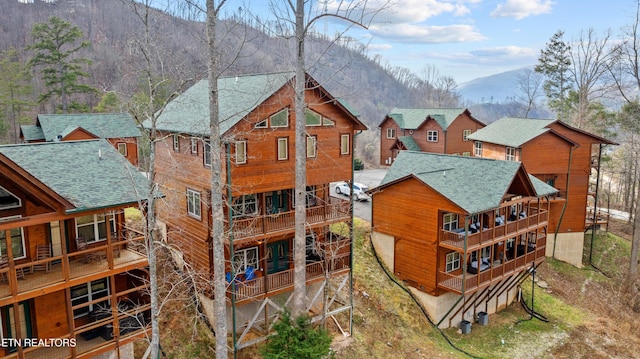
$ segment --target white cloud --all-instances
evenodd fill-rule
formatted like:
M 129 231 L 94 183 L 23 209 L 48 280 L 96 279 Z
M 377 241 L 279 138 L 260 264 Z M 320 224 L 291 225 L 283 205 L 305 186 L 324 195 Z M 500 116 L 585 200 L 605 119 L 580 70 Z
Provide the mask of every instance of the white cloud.
M 466 25 L 431 26 L 408 24 L 396 24 L 398 25 L 384 26 L 374 25 L 369 29 L 373 35 L 382 38 L 392 41 L 417 44 L 455 43 L 465 42 L 480 41 L 487 39 L 483 35 L 475 30 L 472 26 Z
M 394 47 L 390 44 L 371 44 L 367 45 L 367 50 L 374 52 L 381 52 L 390 50 Z
M 373 23 L 411 23 L 422 22 L 433 17 L 449 13 L 455 16 L 462 16 L 470 14 L 470 10 L 465 3 L 475 3 L 480 0 L 400 0 L 395 4 L 387 8 L 384 7 L 388 0 L 370 0 L 366 2 L 366 12 L 373 16 Z M 345 2 L 342 0 L 331 0 L 326 3 L 327 12 L 332 13 L 339 13 L 346 16 L 349 10 L 348 5 L 355 6 L 359 1 Z M 318 2 L 318 6 L 324 8 L 325 5 Z M 383 9 L 377 13 L 373 11 L 378 9 Z M 371 15 L 367 17 L 371 20 Z
M 514 46 L 505 46 L 499 47 L 480 49 L 469 52 L 475 57 L 480 58 L 496 59 L 505 58 L 535 58 L 537 55 L 537 51 L 531 48 Z
M 505 0 L 507 1 L 499 5 L 490 13 L 491 17 L 497 18 L 498 17 L 503 17 L 514 18 L 519 20 L 529 16 L 533 16 L 537 15 L 551 13 L 552 5 L 556 4 L 550 0 Z

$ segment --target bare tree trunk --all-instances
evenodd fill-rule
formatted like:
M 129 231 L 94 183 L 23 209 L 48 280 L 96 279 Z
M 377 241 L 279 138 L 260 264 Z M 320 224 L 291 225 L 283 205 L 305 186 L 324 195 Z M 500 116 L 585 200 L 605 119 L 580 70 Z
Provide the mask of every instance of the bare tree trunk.
M 638 259 L 640 243 L 640 206 L 636 206 L 633 231 L 632 244 L 630 256 L 630 260 L 629 267 L 625 283 L 625 289 L 627 293 L 633 293 L 636 289 L 634 288 L 634 284 L 637 278 L 638 274 Z M 640 203 L 640 187 L 636 194 L 636 203 Z M 640 186 L 640 182 L 638 185 Z
M 295 133 L 295 227 L 294 250 L 294 280 L 293 303 L 291 312 L 294 318 L 304 313 L 305 307 L 306 285 L 306 275 L 305 271 L 306 263 L 305 257 L 306 235 L 306 135 L 305 102 L 305 65 L 304 38 L 305 34 L 304 11 L 304 0 L 297 0 L 295 12 L 296 23 L 295 28 L 297 47 L 295 73 L 296 71 L 295 86 L 295 114 L 296 118 Z
M 212 240 L 214 291 L 213 312 L 216 319 L 215 324 L 215 330 L 216 342 L 215 346 L 216 358 L 221 359 L 226 359 L 228 355 L 227 338 L 228 331 L 226 317 L 226 296 L 224 244 L 224 213 L 223 208 L 222 157 L 219 118 L 218 88 L 219 66 L 218 51 L 216 45 L 216 29 L 218 9 L 225 1 L 221 1 L 216 8 L 213 0 L 207 0 L 206 4 L 207 10 L 208 69 L 210 126 L 211 170 L 211 200 L 212 222 Z M 230 167 L 225 170 L 230 171 Z

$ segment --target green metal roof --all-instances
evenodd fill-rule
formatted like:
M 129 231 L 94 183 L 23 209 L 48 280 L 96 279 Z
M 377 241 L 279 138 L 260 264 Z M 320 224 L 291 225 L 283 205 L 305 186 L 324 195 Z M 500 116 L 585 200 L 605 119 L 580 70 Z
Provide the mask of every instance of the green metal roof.
M 421 151 L 421 150 L 420 146 L 416 143 L 414 138 L 410 136 L 403 136 L 398 138 L 398 142 L 399 140 L 404 146 L 407 150 L 414 151 Z
M 135 121 L 130 114 L 124 113 L 107 114 L 95 113 L 87 113 L 83 114 L 39 114 L 37 117 L 37 123 L 44 134 L 45 141 L 53 141 L 59 136 L 65 137 L 72 130 L 80 127 L 100 138 L 117 138 L 140 137 L 141 133 Z
M 140 172 L 109 143 L 103 139 L 98 140 L 51 142 L 0 146 L 0 152 L 52 190 L 72 203 L 76 208 L 67 212 L 72 212 L 111 207 L 124 204 L 134 204 L 139 200 L 148 198 L 148 179 Z
M 458 156 L 409 151 L 401 151 L 379 186 L 382 186 L 409 176 L 414 176 L 462 208 L 469 214 L 481 212 L 499 207 L 517 173 L 522 167 L 520 162 L 496 160 L 465 156 Z M 538 195 L 541 196 L 557 192 L 554 188 L 539 180 L 534 177 L 530 176 Z
M 397 123 L 400 128 L 415 130 L 430 116 L 438 123 L 443 130 L 446 130 L 457 117 L 466 110 L 463 108 L 414 108 L 410 109 L 404 108 L 395 108 L 387 115 L 390 117 Z
M 551 130 L 546 127 L 557 120 L 543 119 L 517 118 L 505 117 L 471 134 L 468 138 L 472 140 L 502 145 L 517 148 L 531 140 Z
M 40 126 L 32 125 L 21 125 L 20 127 L 25 141 L 32 141 L 45 140 L 45 136 Z

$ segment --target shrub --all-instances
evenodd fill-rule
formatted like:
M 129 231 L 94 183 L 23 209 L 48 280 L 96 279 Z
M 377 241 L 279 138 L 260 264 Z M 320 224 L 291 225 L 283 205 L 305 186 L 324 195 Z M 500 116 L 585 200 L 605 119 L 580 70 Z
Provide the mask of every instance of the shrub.
M 274 325 L 275 334 L 268 339 L 265 345 L 260 348 L 261 355 L 266 359 L 317 359 L 334 357 L 330 351 L 331 338 L 327 330 L 320 328 L 313 328 L 308 316 L 303 315 L 293 320 L 289 311 L 285 309 L 281 314 L 280 318 Z

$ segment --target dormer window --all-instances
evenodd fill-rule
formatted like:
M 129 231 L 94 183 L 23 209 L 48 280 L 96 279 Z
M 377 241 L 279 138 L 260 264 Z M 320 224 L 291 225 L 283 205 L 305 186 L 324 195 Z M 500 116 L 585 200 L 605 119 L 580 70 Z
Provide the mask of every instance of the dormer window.
M 15 208 L 19 208 L 22 206 L 21 199 L 10 192 L 1 186 L 0 187 L 0 210 L 3 210 Z

